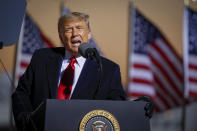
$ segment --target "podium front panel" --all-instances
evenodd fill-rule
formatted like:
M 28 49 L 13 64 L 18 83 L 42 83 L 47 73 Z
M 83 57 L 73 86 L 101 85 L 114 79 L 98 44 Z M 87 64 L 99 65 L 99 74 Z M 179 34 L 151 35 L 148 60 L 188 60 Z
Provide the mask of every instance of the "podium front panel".
M 150 130 L 150 126 L 149 119 L 145 119 L 145 113 L 144 108 L 145 104 L 144 102 L 128 101 L 116 101 L 94 100 L 64 100 L 48 99 L 46 103 L 45 126 L 45 131 L 78 131 L 81 120 L 83 119 L 86 114 L 94 110 L 104 110 L 110 113 L 115 117 L 118 122 L 120 127 L 120 131 L 148 131 Z

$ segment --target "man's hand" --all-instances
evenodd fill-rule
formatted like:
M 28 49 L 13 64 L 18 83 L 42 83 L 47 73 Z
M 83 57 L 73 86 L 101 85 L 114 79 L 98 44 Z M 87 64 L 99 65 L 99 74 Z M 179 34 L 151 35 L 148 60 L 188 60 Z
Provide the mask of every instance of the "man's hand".
M 32 115 L 32 113 L 30 112 L 24 112 L 20 114 L 17 118 L 17 123 L 18 121 L 17 125 L 17 129 L 20 131 L 28 131 L 26 130 L 31 131 L 37 131 L 36 125 L 35 124 L 32 118 L 33 118 Z
M 152 99 L 147 96 L 141 96 L 135 100 L 133 101 L 142 101 L 147 102 L 147 103 L 144 108 L 145 110 L 145 115 L 146 117 L 151 118 L 153 114 L 155 105 L 153 101 L 151 100 Z
M 17 124 L 16 122 L 18 130 L 22 131 L 26 131 L 28 129 L 29 121 L 29 120 L 31 116 L 30 115 L 32 114 L 25 112 L 24 112 L 20 114 L 19 115 L 17 118 Z

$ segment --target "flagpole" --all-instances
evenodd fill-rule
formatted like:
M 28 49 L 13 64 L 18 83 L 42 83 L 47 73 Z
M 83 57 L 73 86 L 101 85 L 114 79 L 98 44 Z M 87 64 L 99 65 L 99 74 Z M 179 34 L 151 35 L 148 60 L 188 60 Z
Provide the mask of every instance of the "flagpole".
M 182 115 L 181 115 L 181 123 L 180 123 L 181 124 L 181 131 L 185 131 L 185 122 L 187 121 L 185 120 L 186 119 L 186 100 L 185 100 L 184 92 L 185 92 L 185 86 L 183 87 L 183 96 L 182 96 Z M 184 70 L 184 69 L 183 69 Z M 185 85 L 185 84 L 184 85 Z
M 185 120 L 186 116 L 186 112 L 185 99 L 183 98 L 182 111 L 181 124 L 181 131 L 185 131 L 185 123 L 186 121 Z
M 65 3 L 64 0 L 61 0 L 60 3 L 60 15 L 62 15 L 62 11 Z
M 127 93 L 127 97 L 129 97 L 129 90 L 128 92 L 130 80 L 129 71 L 132 63 L 130 62 L 131 58 L 131 53 L 130 55 L 132 47 L 131 46 L 131 40 L 132 40 L 134 39 L 130 37 L 134 35 L 130 35 L 133 34 L 134 31 L 133 24 L 134 21 L 132 17 L 134 16 L 130 14 L 134 12 L 131 12 L 131 9 L 133 5 L 133 0 L 129 0 L 129 11 L 128 9 L 129 13 L 129 23 L 130 23 L 128 27 L 129 28 L 128 41 L 128 52 L 127 61 L 128 59 L 127 68 L 127 81 L 126 82 L 127 86 L 126 84 L 127 90 L 126 88 Z
M 189 0 L 184 0 L 184 5 L 189 6 Z
M 185 131 L 185 126 L 186 128 L 185 124 L 186 122 L 185 118 L 186 120 L 186 98 L 185 100 L 186 93 L 184 93 L 188 91 L 186 89 L 187 87 L 187 77 L 188 79 L 186 71 L 188 69 L 185 69 L 189 66 L 188 65 L 186 61 L 187 57 L 186 59 L 187 56 L 184 57 L 183 55 L 183 59 L 184 59 L 183 63 L 184 79 L 183 95 L 182 102 L 182 109 L 181 124 L 181 131 Z M 187 21 L 188 23 L 187 19 L 188 21 L 188 14 L 187 16 L 185 8 L 184 6 L 183 21 L 183 54 L 186 55 L 188 50 L 188 48 L 184 45 L 189 43 L 186 42 L 188 42 L 187 38 L 184 38 L 188 36 L 189 35 L 184 33 L 188 32 L 187 28 L 185 27 L 188 25 Z M 184 4 L 187 8 L 189 5 L 189 0 L 184 0 Z

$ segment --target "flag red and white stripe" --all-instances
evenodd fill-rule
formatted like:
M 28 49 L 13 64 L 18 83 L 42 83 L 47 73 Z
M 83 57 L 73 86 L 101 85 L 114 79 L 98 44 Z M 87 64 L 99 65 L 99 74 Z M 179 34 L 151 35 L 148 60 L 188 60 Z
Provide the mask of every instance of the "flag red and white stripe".
M 185 90 L 185 97 L 190 99 L 197 99 L 197 35 L 197 12 L 196 12 L 192 10 L 187 7 L 184 8 L 183 31 L 183 45 L 184 63 L 184 72 Z
M 32 56 L 35 50 L 42 48 L 49 47 L 53 47 L 53 45 L 51 41 L 41 32 L 39 28 L 28 14 L 26 14 L 24 18 L 18 43 L 17 46 L 16 63 L 15 68 L 14 83 L 16 88 L 19 79 L 25 71 L 29 64 Z
M 132 48 L 130 51 L 130 58 L 129 63 L 130 61 L 129 72 L 129 82 L 128 87 L 129 97 L 137 97 L 145 95 L 151 97 L 154 101 L 156 105 L 156 111 L 163 111 L 175 107 L 182 105 L 183 93 L 183 65 L 181 60 L 169 43 L 159 30 L 148 20 L 135 8 L 131 8 L 131 21 L 133 22 L 131 27 L 130 46 Z

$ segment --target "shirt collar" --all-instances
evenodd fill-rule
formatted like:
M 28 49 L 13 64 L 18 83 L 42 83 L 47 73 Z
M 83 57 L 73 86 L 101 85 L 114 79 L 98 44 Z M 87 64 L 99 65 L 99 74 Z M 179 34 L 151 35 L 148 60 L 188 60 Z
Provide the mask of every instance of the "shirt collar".
M 86 60 L 87 59 L 81 56 L 80 56 L 76 58 L 77 62 L 76 63 L 80 66 L 78 67 L 82 67 Z M 69 59 L 72 57 L 68 51 L 65 51 L 65 55 L 64 60 L 66 60 L 69 64 Z

